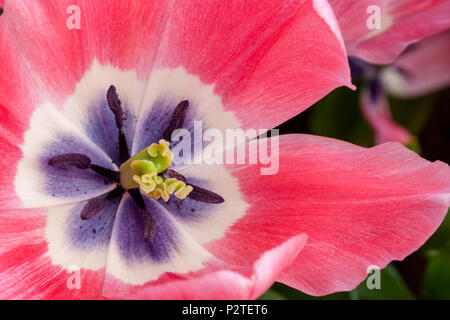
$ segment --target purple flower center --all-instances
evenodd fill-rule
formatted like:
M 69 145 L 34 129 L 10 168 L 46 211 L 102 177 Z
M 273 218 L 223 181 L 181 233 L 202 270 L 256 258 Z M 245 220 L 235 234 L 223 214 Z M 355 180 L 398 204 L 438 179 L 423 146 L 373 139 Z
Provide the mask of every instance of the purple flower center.
M 96 164 L 93 164 L 91 159 L 86 155 L 79 153 L 64 153 L 53 157 L 48 160 L 48 165 L 57 168 L 74 167 L 81 170 L 90 170 L 114 183 L 117 187 L 105 196 L 96 197 L 89 200 L 81 210 L 80 214 L 81 220 L 90 220 L 108 206 L 108 203 L 115 200 L 120 197 L 127 191 L 139 209 L 139 213 L 144 223 L 143 235 L 146 242 L 152 241 L 155 235 L 157 224 L 151 213 L 147 208 L 146 204 L 139 188 L 135 188 L 126 190 L 120 185 L 120 172 L 112 170 Z M 130 155 L 126 137 L 123 128 L 124 116 L 124 112 L 115 86 L 111 85 L 108 90 L 106 95 L 108 107 L 114 115 L 116 127 L 118 131 L 119 155 L 120 163 L 118 163 L 118 167 L 129 159 Z M 170 142 L 172 134 L 175 130 L 182 128 L 186 117 L 186 113 L 189 107 L 189 101 L 185 100 L 178 104 L 173 113 L 168 126 L 160 135 Z M 219 195 L 213 192 L 195 185 L 189 182 L 194 190 L 187 196 L 193 200 L 211 204 L 216 204 L 224 202 L 224 199 Z M 171 169 L 167 169 L 159 174 L 162 178 L 174 178 L 187 183 L 187 179 L 179 173 Z

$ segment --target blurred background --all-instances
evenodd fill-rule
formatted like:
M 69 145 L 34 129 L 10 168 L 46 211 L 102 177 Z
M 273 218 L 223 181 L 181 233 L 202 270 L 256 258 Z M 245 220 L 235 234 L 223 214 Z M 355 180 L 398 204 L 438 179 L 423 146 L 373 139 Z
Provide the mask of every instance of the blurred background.
M 381 289 L 368 290 L 365 280 L 355 291 L 334 294 L 318 298 L 309 296 L 278 282 L 259 299 L 288 299 L 348 299 L 359 300 L 382 299 L 450 299 L 450 219 L 448 215 L 439 229 L 427 242 L 422 248 L 408 257 L 404 261 L 392 263 L 381 271 Z M 354 81 L 359 90 L 353 91 L 347 88 L 338 88 L 305 112 L 279 126 L 280 134 L 295 133 L 306 133 L 344 140 L 361 146 L 370 147 L 375 145 L 374 132 L 363 115 L 361 109 L 359 99 L 362 89 L 366 86 L 362 79 Z M 389 97 L 393 119 L 416 137 L 415 142 L 410 148 L 419 153 L 425 158 L 432 161 L 439 160 L 450 164 L 450 88 L 412 99 L 401 99 Z

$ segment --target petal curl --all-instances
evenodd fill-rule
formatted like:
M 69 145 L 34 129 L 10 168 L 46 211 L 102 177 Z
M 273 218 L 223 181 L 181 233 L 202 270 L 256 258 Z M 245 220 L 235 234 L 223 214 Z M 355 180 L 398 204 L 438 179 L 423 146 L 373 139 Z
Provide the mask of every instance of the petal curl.
M 424 38 L 448 29 L 450 25 L 450 17 L 448 13 L 450 9 L 450 3 L 445 0 L 361 0 L 355 1 L 329 0 L 337 18 L 350 56 L 354 56 L 374 64 L 385 64 L 392 63 L 408 45 Z M 375 15 L 374 6 L 380 9 L 381 29 L 369 29 L 368 24 Z
M 256 298 L 266 291 L 273 283 L 278 276 L 296 257 L 303 247 L 306 241 L 306 236 L 303 234 L 291 238 L 278 246 L 265 253 L 254 263 L 252 272 L 249 276 L 245 276 L 237 272 L 226 270 L 222 270 L 207 274 L 195 279 L 181 280 L 176 280 L 166 284 L 158 285 L 144 289 L 131 296 L 121 298 L 130 299 L 195 299 L 199 300 L 212 299 L 242 299 L 247 300 Z

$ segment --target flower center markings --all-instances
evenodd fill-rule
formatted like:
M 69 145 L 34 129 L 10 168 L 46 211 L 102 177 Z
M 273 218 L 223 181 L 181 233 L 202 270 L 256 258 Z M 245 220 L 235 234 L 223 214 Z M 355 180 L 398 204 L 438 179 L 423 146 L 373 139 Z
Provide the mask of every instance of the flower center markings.
M 183 200 L 188 197 L 193 200 L 213 204 L 218 204 L 225 201 L 221 196 L 213 192 L 187 182 L 184 176 L 170 168 L 173 156 L 169 144 L 173 131 L 182 128 L 190 102 L 186 100 L 179 103 L 174 111 L 169 124 L 162 134 L 162 139 L 130 157 L 126 138 L 123 128 L 123 109 L 115 86 L 111 84 L 106 95 L 108 105 L 115 118 L 115 123 L 118 130 L 118 135 L 120 162 L 120 172 L 114 171 L 92 163 L 91 159 L 86 155 L 79 153 L 66 153 L 55 156 L 48 160 L 48 165 L 54 167 L 72 167 L 82 170 L 91 170 L 115 183 L 117 187 L 106 195 L 90 199 L 81 210 L 80 215 L 81 220 L 89 220 L 107 206 L 109 202 L 121 196 L 127 192 L 135 202 L 139 209 L 144 223 L 144 240 L 149 243 L 154 237 L 157 225 L 155 220 L 147 210 L 141 191 L 147 196 L 156 200 L 161 198 L 167 202 L 171 195 Z

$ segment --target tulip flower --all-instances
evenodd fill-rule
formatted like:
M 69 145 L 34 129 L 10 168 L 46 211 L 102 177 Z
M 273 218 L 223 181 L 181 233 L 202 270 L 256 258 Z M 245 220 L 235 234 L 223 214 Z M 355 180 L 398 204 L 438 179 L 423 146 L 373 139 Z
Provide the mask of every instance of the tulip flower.
M 172 141 L 175 132 L 184 129 L 196 138 L 195 125 L 200 120 L 204 126 L 200 134 L 211 128 L 223 133 L 229 129 L 270 129 L 303 111 L 337 87 L 352 87 L 346 50 L 334 14 L 326 1 L 204 0 L 182 1 L 42 1 L 7 0 L 0 21 L 1 74 L 0 79 L 0 164 L 3 170 L 0 179 L 0 297 L 6 299 L 93 299 L 116 298 L 161 299 L 254 299 L 277 280 L 313 296 L 354 289 L 367 275 L 367 268 L 373 264 L 382 268 L 393 260 L 401 260 L 416 250 L 435 232 L 447 213 L 450 192 L 449 167 L 441 162 L 430 163 L 396 142 L 368 149 L 332 139 L 299 134 L 257 139 L 236 147 L 279 143 L 279 166 L 277 174 L 261 175 L 264 164 L 247 161 L 253 154 L 247 152 L 243 163 L 179 164 L 173 160 L 177 144 Z
M 427 37 L 450 28 L 450 17 L 448 13 L 450 9 L 450 3 L 445 0 L 363 0 L 357 1 L 329 0 L 337 18 L 348 52 L 349 56 L 356 57 L 372 64 L 389 64 L 395 61 L 400 54 L 410 45 Z
M 449 32 L 444 30 L 450 29 L 450 17 L 447 13 L 450 9 L 450 3 L 446 1 L 387 0 L 371 1 L 357 1 L 351 2 L 339 0 L 329 0 L 338 20 L 350 58 L 354 76 L 361 76 L 368 84 L 360 96 L 360 102 L 363 113 L 374 130 L 376 143 L 381 143 L 389 141 L 396 141 L 406 145 L 414 142 L 414 137 L 404 128 L 395 122 L 392 117 L 387 95 L 389 93 L 399 96 L 408 97 L 418 96 L 446 86 L 450 83 L 449 73 L 450 67 L 447 56 L 449 44 Z M 379 65 L 389 64 L 389 67 L 383 69 L 380 74 Z

